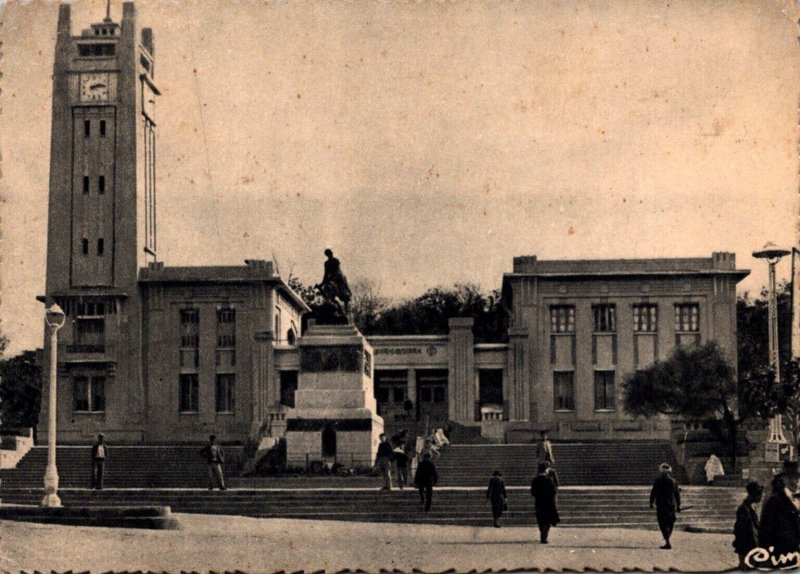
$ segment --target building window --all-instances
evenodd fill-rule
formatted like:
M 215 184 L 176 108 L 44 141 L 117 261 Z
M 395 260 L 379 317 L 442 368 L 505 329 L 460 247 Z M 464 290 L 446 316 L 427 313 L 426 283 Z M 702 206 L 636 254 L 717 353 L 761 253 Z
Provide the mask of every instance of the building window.
M 78 376 L 73 379 L 73 407 L 75 412 L 105 412 L 105 376 Z
M 98 193 L 100 194 L 104 194 L 105 190 L 105 177 L 101 175 L 98 179 Z
M 100 257 L 104 254 L 104 240 L 103 238 L 99 238 L 97 244 L 97 252 Z
M 106 120 L 100 120 L 99 134 L 101 138 L 106 136 Z
M 295 395 L 298 385 L 298 371 L 280 371 L 280 404 L 284 405 L 288 407 L 294 408 L 295 404 Z
M 574 410 L 574 371 L 553 372 L 554 382 L 554 409 L 557 411 L 570 411 Z
M 233 367 L 236 363 L 235 349 L 236 343 L 236 316 L 235 309 L 229 308 L 217 309 L 217 335 L 216 366 L 221 367 Z
M 611 333 L 616 332 L 616 309 L 614 304 L 592 305 L 593 317 L 593 332 L 598 333 Z
M 479 402 L 480 406 L 489 405 L 503 405 L 503 369 L 479 369 Z
M 105 306 L 102 302 L 83 302 L 78 304 L 77 314 L 74 325 L 74 344 L 71 350 L 75 352 L 83 353 L 104 352 L 105 339 L 104 330 L 105 322 L 104 318 Z
M 88 175 L 84 175 L 83 178 L 82 189 L 84 194 L 88 194 L 90 189 L 90 180 Z
M 615 410 L 615 371 L 611 370 L 596 370 L 594 373 L 595 410 Z
M 89 249 L 89 242 L 87 238 L 83 238 L 82 241 L 82 252 L 84 255 L 88 255 Z
M 649 332 L 654 333 L 658 331 L 658 306 L 655 304 L 638 304 L 633 306 L 633 328 L 634 332 Z
M 180 345 L 180 368 L 197 369 L 199 362 L 199 310 L 195 309 L 182 309 L 180 312 L 181 336 Z
M 91 128 L 91 124 L 90 120 L 84 120 L 84 136 L 88 138 L 89 136 L 90 138 Z
M 277 343 L 281 343 L 280 335 L 282 334 L 281 321 L 281 309 L 278 307 L 276 307 L 274 319 L 274 337 Z
M 217 374 L 216 379 L 216 411 L 219 413 L 233 413 L 235 406 L 235 375 L 230 372 L 225 374 Z
M 698 303 L 691 303 L 689 304 L 675 304 L 675 329 L 676 333 L 687 332 L 700 332 L 700 308 Z
M 179 408 L 181 413 L 194 413 L 198 412 L 198 373 L 186 373 L 180 375 L 180 385 Z
M 575 307 L 570 305 L 558 305 L 550 307 L 551 329 L 551 333 L 575 333 Z

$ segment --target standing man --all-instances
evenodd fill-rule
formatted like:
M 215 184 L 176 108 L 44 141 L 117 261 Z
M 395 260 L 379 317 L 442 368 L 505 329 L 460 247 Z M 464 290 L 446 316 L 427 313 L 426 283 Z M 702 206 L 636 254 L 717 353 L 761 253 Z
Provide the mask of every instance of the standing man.
M 500 527 L 499 520 L 503 512 L 506 508 L 506 500 L 507 496 L 502 474 L 499 470 L 495 470 L 489 482 L 486 497 L 490 502 L 492 511 L 493 521 L 493 525 L 496 529 Z
M 746 485 L 747 496 L 737 510 L 736 521 L 734 527 L 734 537 L 733 546 L 739 558 L 739 570 L 750 570 L 749 566 L 745 564 L 744 559 L 751 550 L 759 546 L 759 520 L 754 505 L 762 501 L 763 487 L 758 482 L 752 481 Z
M 390 491 L 392 487 L 391 480 L 391 463 L 393 454 L 391 445 L 387 439 L 385 434 L 381 433 L 379 436 L 380 442 L 377 452 L 376 459 L 376 465 L 379 469 L 384 479 L 384 483 L 381 490 L 385 490 Z
M 759 547 L 768 549 L 774 547 L 771 553 L 776 558 L 800 551 L 800 499 L 796 498 L 800 479 L 800 471 L 797 461 L 785 461 L 783 471 L 779 476 L 782 482 L 782 488 L 775 488 L 772 494 L 765 504 L 762 511 L 759 536 Z
M 403 490 L 408 481 L 408 456 L 405 449 L 405 444 L 402 443 L 393 449 L 394 462 L 396 467 L 398 482 L 400 490 Z
M 551 527 L 556 525 L 561 521 L 557 510 L 556 501 L 556 488 L 551 477 L 548 473 L 548 465 L 544 462 L 539 462 L 537 469 L 538 475 L 533 478 L 531 485 L 531 494 L 534 498 L 535 506 L 535 514 L 540 533 L 540 541 L 543 545 L 548 543 L 548 535 Z
M 223 474 L 222 466 L 225 461 L 224 452 L 220 446 L 216 444 L 216 435 L 210 435 L 208 443 L 201 449 L 201 453 L 206 459 L 208 466 L 209 490 L 213 490 L 215 485 L 215 480 L 218 483 L 220 490 L 226 490 Z
M 546 430 L 541 432 L 541 440 L 536 449 L 536 453 L 537 463 L 549 462 L 551 466 L 555 466 L 555 460 L 553 455 L 552 446 L 548 438 L 548 433 Z
M 660 472 L 660 476 L 655 479 L 650 496 L 650 508 L 652 509 L 655 503 L 657 514 L 657 520 L 662 534 L 665 540 L 665 544 L 659 548 L 663 549 L 672 549 L 670 539 L 676 519 L 676 513 L 681 512 L 680 503 L 680 490 L 676 480 L 669 475 L 672 471 L 670 464 L 662 463 L 659 468 Z
M 108 452 L 108 448 L 104 441 L 104 434 L 99 432 L 97 439 L 92 448 L 92 476 L 91 485 L 93 489 L 102 490 L 103 486 L 104 465 Z
M 438 481 L 438 474 L 434 464 L 431 460 L 430 454 L 424 454 L 423 459 L 419 464 L 415 475 L 414 482 L 419 491 L 420 501 L 424 506 L 426 512 L 431 509 L 433 485 L 434 487 Z

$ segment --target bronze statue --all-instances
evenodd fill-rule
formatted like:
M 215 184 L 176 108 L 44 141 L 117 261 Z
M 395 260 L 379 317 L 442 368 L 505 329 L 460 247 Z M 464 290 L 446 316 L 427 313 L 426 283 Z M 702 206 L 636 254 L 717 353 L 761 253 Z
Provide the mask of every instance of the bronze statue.
M 324 264 L 324 275 L 322 281 L 315 286 L 322 295 L 326 302 L 331 303 L 336 306 L 340 313 L 345 317 L 349 312 L 349 303 L 351 299 L 351 292 L 346 277 L 342 272 L 339 260 L 334 257 L 331 249 L 326 249 L 324 252 L 327 258 Z

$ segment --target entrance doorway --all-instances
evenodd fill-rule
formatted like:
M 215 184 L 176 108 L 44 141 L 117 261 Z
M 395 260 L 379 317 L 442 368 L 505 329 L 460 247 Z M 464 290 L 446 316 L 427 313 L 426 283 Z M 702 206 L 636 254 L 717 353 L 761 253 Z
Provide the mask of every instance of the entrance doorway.
M 323 458 L 335 458 L 337 453 L 337 440 L 336 431 L 331 423 L 326 423 L 321 434 L 321 450 Z
M 448 371 L 444 369 L 429 369 L 416 371 L 417 385 L 417 419 L 423 423 L 427 421 L 429 433 L 438 427 L 444 428 L 448 420 Z

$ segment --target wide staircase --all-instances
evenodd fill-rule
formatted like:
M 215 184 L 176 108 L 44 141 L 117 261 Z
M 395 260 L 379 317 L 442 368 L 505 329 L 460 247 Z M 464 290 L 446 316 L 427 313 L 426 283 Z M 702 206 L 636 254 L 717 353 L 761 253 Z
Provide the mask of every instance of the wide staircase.
M 197 446 L 110 447 L 104 491 L 89 491 L 90 447 L 58 447 L 57 459 L 60 481 L 59 493 L 65 506 L 125 505 L 168 505 L 176 512 L 241 515 L 245 516 L 383 522 L 399 522 L 487 526 L 490 522 L 490 511 L 484 492 L 492 471 L 499 468 L 503 472 L 509 492 L 509 509 L 502 522 L 507 525 L 534 525 L 533 501 L 528 488 L 534 472 L 534 445 L 457 445 L 444 448 L 437 464 L 441 479 L 434 495 L 434 506 L 428 514 L 422 510 L 415 490 L 380 492 L 381 478 L 377 476 L 331 477 L 299 476 L 236 478 L 236 461 L 241 460 L 241 447 L 226 447 L 228 491 L 207 491 L 207 469 Z M 649 487 L 661 462 L 667 461 L 676 466 L 667 443 L 556 443 L 553 448 L 560 480 L 559 505 L 563 526 L 656 528 L 654 512 L 648 508 Z M 678 525 L 730 531 L 742 494 L 739 489 L 712 487 L 683 487 L 683 504 L 687 510 L 680 515 Z M 39 504 L 48 449 L 35 446 L 15 470 L 0 470 L 2 503 Z
M 670 444 L 662 441 L 643 441 L 639 442 L 617 442 L 553 443 L 553 454 L 560 485 L 650 485 L 658 472 L 659 465 L 665 461 L 674 468 L 673 476 L 681 483 L 685 482 L 685 476 L 678 464 Z M 436 463 L 443 485 L 464 486 L 477 486 L 484 485 L 494 470 L 501 470 L 507 485 L 529 485 L 536 472 L 535 444 L 517 444 L 513 445 L 457 445 L 445 447 Z
M 173 488 L 202 487 L 207 485 L 207 466 L 198 446 L 110 446 L 104 472 L 104 487 L 147 488 Z M 56 457 L 60 488 L 89 488 L 91 480 L 91 446 L 59 446 Z M 39 446 L 33 448 L 19 463 L 16 469 L 0 470 L 0 478 L 3 490 L 19 488 L 42 488 L 47 462 L 47 447 Z M 242 448 L 238 446 L 224 446 L 229 473 L 236 473 L 241 459 Z

